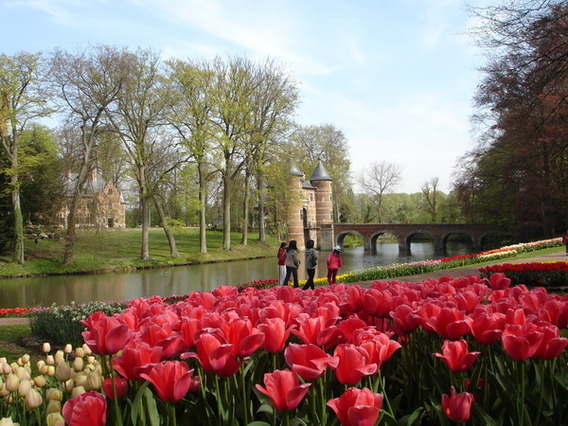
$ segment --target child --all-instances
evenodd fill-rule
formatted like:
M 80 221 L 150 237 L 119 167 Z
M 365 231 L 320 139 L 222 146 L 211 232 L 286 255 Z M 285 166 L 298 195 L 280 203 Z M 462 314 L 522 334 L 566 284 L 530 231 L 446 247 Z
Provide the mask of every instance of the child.
M 278 285 L 280 286 L 284 285 L 284 279 L 286 275 L 286 246 L 287 246 L 286 242 L 282 242 L 279 249 L 277 254 L 278 276 Z
M 332 253 L 328 256 L 327 261 L 328 274 L 327 275 L 328 284 L 330 285 L 336 283 L 336 278 L 338 270 L 342 265 L 340 253 L 340 246 L 335 246 Z

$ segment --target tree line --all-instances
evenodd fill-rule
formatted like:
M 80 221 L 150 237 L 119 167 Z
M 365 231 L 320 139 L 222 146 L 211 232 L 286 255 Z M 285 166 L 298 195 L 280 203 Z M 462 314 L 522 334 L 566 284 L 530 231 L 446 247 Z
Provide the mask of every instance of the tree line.
M 565 1 L 522 0 L 473 10 L 480 24 L 472 31 L 478 43 L 487 52 L 487 62 L 483 68 L 483 79 L 479 85 L 475 97 L 476 113 L 473 122 L 478 133 L 475 147 L 461 161 L 454 185 L 455 191 L 467 220 L 496 222 L 514 231 L 521 240 L 556 236 L 568 229 L 568 8 Z

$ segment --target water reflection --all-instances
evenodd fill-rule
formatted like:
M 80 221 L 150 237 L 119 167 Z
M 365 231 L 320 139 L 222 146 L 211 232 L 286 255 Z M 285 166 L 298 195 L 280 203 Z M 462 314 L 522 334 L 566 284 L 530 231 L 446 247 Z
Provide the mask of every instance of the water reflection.
M 183 295 L 193 291 L 209 291 L 221 285 L 229 285 L 270 278 L 276 278 L 277 274 L 275 258 L 208 264 L 124 273 L 15 279 L 0 280 L 0 307 L 31 307 L 69 304 L 70 302 L 82 303 L 93 301 L 129 300 L 138 297 Z M 365 253 L 362 247 L 342 250 L 343 266 L 339 272 L 356 271 L 384 265 L 436 258 L 434 247 L 432 243 L 413 243 L 411 253 L 407 256 L 398 256 L 398 244 L 380 243 L 375 254 Z M 470 253 L 472 248 L 462 243 L 453 243 L 448 245 L 447 256 Z M 325 277 L 327 272 L 325 260 L 329 252 L 321 252 L 315 277 Z M 305 272 L 301 266 L 299 273 L 300 279 L 305 279 Z

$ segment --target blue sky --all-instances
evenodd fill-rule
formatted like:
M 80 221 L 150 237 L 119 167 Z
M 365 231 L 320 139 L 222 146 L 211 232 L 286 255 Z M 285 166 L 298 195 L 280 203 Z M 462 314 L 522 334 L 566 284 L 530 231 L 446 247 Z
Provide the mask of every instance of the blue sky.
M 109 0 L 0 0 L 0 53 L 14 54 L 20 51 L 48 52 L 57 47 L 72 50 L 91 44 L 99 43 L 137 47 L 152 47 L 164 57 L 211 59 L 216 56 L 245 56 L 251 59 L 276 58 L 299 84 L 301 102 L 295 120 L 304 125 L 331 124 L 343 131 L 348 140 L 353 176 L 357 175 L 373 161 L 387 161 L 401 166 L 403 179 L 396 192 L 417 192 L 426 180 L 439 176 L 442 191 L 448 191 L 452 172 L 458 159 L 473 147 L 469 121 L 474 90 L 480 79 L 478 68 L 484 62 L 481 53 L 465 33 L 472 20 L 465 9 L 465 0 Z M 468 0 L 468 4 L 476 6 L 484 4 L 489 0 Z

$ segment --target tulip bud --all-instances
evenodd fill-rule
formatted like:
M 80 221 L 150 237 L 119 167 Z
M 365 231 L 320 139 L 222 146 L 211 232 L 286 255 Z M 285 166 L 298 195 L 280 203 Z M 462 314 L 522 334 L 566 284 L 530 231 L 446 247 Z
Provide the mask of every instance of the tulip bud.
M 12 362 L 10 365 L 10 366 L 12 370 L 13 371 L 18 370 L 19 366 L 17 363 L 18 362 Z
M 103 381 L 103 377 L 97 372 L 87 373 L 86 387 L 90 390 L 98 390 L 101 388 Z
M 25 365 L 29 364 L 30 360 L 30 355 L 28 354 L 24 354 L 21 358 L 23 364 Z
M 66 392 L 71 393 L 75 385 L 73 379 L 70 379 L 63 383 L 63 387 Z
M 90 364 L 94 364 L 96 360 L 97 359 L 93 356 L 88 356 L 87 358 L 87 362 Z
M 79 386 L 86 387 L 87 377 L 86 373 L 83 372 L 77 373 L 74 378 L 74 382 L 75 386 Z
M 12 371 L 11 367 L 7 363 L 3 363 L 2 366 L 2 374 L 7 375 L 11 373 Z
M 26 397 L 29 392 L 30 392 L 31 386 L 31 382 L 28 380 L 21 380 L 19 385 L 18 388 L 18 392 L 21 397 Z
M 47 419 L 47 426 L 65 426 L 65 422 L 63 417 L 62 417 L 61 413 L 54 413 L 56 412 L 48 414 L 46 421 Z
M 0 357 L 0 364 L 6 364 L 7 362 L 7 358 L 5 357 Z
M 55 364 L 57 365 L 61 363 L 66 361 L 65 356 L 63 351 L 59 350 L 55 353 L 54 360 L 55 358 Z
M 6 377 L 5 386 L 9 393 L 10 392 L 16 392 L 18 389 L 20 382 L 20 380 L 16 374 L 11 373 Z
M 25 399 L 25 403 L 28 408 L 33 409 L 38 407 L 42 404 L 43 400 L 41 395 L 39 392 L 32 388 L 27 395 Z
M 75 358 L 73 362 L 73 369 L 78 372 L 83 370 L 84 366 L 84 362 L 83 358 Z
M 73 388 L 71 393 L 72 397 L 75 397 L 87 392 L 83 386 L 78 386 Z
M 46 354 L 50 352 L 51 351 L 51 347 L 49 342 L 44 342 L 42 346 L 42 352 L 46 353 Z
M 0 387 L 0 397 L 5 397 L 10 394 L 8 390 L 6 388 L 4 384 L 2 382 L 2 385 Z
M 51 365 L 49 365 L 47 370 L 47 374 L 48 376 L 52 376 L 52 378 L 55 374 L 55 366 Z
M 44 376 L 42 375 L 37 375 L 33 380 L 35 386 L 39 388 L 41 388 L 45 386 L 46 384 L 46 380 Z
M 78 358 L 83 358 L 85 355 L 85 353 L 82 347 L 77 347 L 75 350 L 75 357 Z
M 52 355 L 48 355 L 46 358 L 46 363 L 49 365 L 54 365 L 55 363 L 54 356 Z
M 56 400 L 52 400 L 48 402 L 46 412 L 47 414 L 54 413 L 60 413 L 62 409 L 61 402 Z
M 62 393 L 59 389 L 53 388 L 48 388 L 46 391 L 46 400 L 49 401 L 53 401 L 51 400 L 58 401 L 62 401 L 63 397 Z
M 64 353 L 67 354 L 71 354 L 73 350 L 73 349 L 71 344 L 67 344 L 64 348 Z
M 17 426 L 20 424 L 18 423 L 14 423 L 11 418 L 12 417 L 8 417 L 0 419 L 0 426 Z
M 90 355 L 92 352 L 88 345 L 87 344 L 83 344 L 82 347 L 84 351 L 84 352 L 86 355 Z
M 72 378 L 74 374 L 73 370 L 71 368 L 67 363 L 63 361 L 57 364 L 57 367 L 55 372 L 55 376 L 58 381 L 64 382 Z
M 38 369 L 39 373 L 45 376 L 46 375 L 48 375 L 48 365 L 44 363 L 44 364 L 40 366 L 42 367 L 38 367 Z
M 20 379 L 21 380 L 30 380 L 31 378 L 30 370 L 28 368 L 24 367 L 17 368 L 19 369 L 15 371 L 15 373 Z

